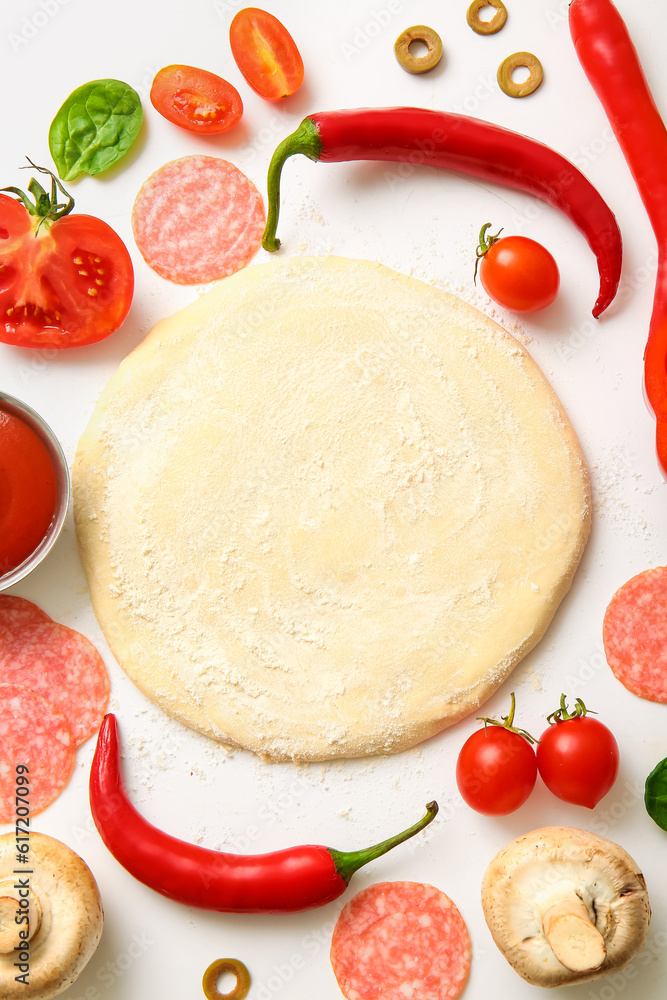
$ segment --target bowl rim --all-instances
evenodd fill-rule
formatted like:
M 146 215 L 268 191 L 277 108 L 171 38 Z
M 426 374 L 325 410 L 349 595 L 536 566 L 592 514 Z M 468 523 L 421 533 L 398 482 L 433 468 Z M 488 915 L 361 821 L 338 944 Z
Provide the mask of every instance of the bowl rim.
M 21 580 L 43 560 L 54 544 L 62 529 L 70 503 L 71 489 L 71 480 L 69 467 L 62 447 L 53 430 L 40 414 L 24 401 L 0 389 L 0 409 L 20 418 L 38 435 L 45 445 L 53 462 L 56 473 L 57 489 L 57 498 L 55 514 L 47 531 L 39 544 L 24 561 L 0 577 L 0 592 L 6 590 Z

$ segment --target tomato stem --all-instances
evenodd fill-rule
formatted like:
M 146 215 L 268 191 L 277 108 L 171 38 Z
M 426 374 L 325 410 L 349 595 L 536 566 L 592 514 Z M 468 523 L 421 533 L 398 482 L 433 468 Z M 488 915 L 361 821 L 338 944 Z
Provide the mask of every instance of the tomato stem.
M 547 716 L 547 722 L 552 725 L 562 721 L 568 721 L 575 718 L 580 718 L 584 717 L 588 714 L 598 714 L 593 711 L 588 709 L 580 698 L 576 699 L 573 711 L 570 713 L 567 708 L 565 694 L 561 694 L 560 703 L 560 708 Z
M 31 216 L 41 219 L 36 230 L 36 234 L 43 223 L 51 223 L 69 214 L 74 207 L 75 202 L 71 195 L 66 191 L 57 177 L 47 168 L 37 166 L 27 156 L 29 167 L 23 166 L 19 169 L 34 169 L 51 177 L 51 189 L 50 196 L 35 178 L 31 178 L 27 188 L 35 201 L 31 201 L 27 194 L 19 188 L 12 186 L 2 187 L 0 191 L 9 192 L 16 195 Z M 64 204 L 58 202 L 59 192 L 63 194 L 67 200 Z
M 500 233 L 504 230 L 501 228 L 496 234 L 487 236 L 487 232 L 491 227 L 492 223 L 486 223 L 481 228 L 478 239 L 478 245 L 475 252 L 476 256 L 474 274 L 474 283 L 476 283 L 477 272 L 480 260 L 500 238 Z
M 501 717 L 501 721 L 495 720 L 491 718 L 477 717 L 477 721 L 484 721 L 485 729 L 489 725 L 498 726 L 523 737 L 530 743 L 540 743 L 528 731 L 513 726 L 516 704 L 514 692 L 510 695 L 511 701 L 510 710 L 507 716 Z

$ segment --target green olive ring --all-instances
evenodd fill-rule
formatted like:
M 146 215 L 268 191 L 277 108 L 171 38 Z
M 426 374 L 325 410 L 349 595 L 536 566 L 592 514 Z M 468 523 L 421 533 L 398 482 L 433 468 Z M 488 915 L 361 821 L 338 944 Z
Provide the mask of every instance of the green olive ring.
M 497 33 L 505 24 L 507 19 L 507 10 L 502 0 L 473 0 L 468 9 L 467 14 L 467 23 L 477 34 L 486 35 Z M 488 21 L 484 21 L 479 18 L 479 10 L 486 6 L 490 6 L 496 8 L 497 13 Z
M 395 42 L 394 49 L 396 57 L 400 65 L 409 73 L 418 74 L 426 72 L 434 68 L 439 62 L 443 53 L 441 37 L 432 29 L 423 25 L 416 25 L 406 29 Z M 421 57 L 413 56 L 408 49 L 413 41 L 422 41 L 427 47 L 427 53 Z
M 505 94 L 511 97 L 524 97 L 534 92 L 541 85 L 543 78 L 543 68 L 538 58 L 530 52 L 517 52 L 507 57 L 500 65 L 497 72 L 498 84 Z M 530 72 L 528 77 L 523 83 L 516 83 L 512 78 L 513 71 L 520 67 L 524 67 Z
M 207 1000 L 244 1000 L 250 988 L 250 975 L 245 965 L 237 959 L 220 959 L 215 961 L 206 969 L 202 981 L 202 987 Z M 220 993 L 217 987 L 217 981 L 220 975 L 226 972 L 232 972 L 236 977 L 236 983 L 233 989 L 227 993 Z

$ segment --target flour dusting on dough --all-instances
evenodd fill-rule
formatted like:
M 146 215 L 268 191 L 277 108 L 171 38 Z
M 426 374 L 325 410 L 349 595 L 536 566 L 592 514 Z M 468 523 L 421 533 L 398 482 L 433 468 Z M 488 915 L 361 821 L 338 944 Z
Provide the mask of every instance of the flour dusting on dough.
M 428 737 L 477 708 L 543 634 L 575 571 L 588 533 L 588 481 L 576 438 L 549 384 L 519 343 L 485 316 L 448 294 L 369 262 L 318 257 L 248 268 L 157 327 L 123 364 L 106 389 L 79 446 L 74 470 L 77 530 L 96 612 L 115 655 L 135 683 L 172 714 L 208 734 L 274 758 L 321 759 L 397 751 Z

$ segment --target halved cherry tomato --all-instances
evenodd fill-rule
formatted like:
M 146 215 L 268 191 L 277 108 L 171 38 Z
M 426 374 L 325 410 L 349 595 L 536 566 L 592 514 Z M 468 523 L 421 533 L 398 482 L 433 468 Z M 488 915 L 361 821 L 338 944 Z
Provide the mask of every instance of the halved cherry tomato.
M 17 195 L 19 200 L 0 193 L 0 342 L 23 347 L 63 348 L 80 346 L 103 340 L 122 324 L 130 308 L 134 284 L 133 267 L 128 251 L 119 236 L 103 220 L 87 215 L 68 215 L 75 204 L 55 176 L 44 168 L 34 168 L 51 176 L 52 186 L 50 197 L 33 177 L 27 188 L 35 199 L 34 203 L 18 188 L 5 188 Z M 57 204 L 57 188 L 68 197 L 67 205 Z
M 516 700 L 512 693 L 510 714 L 500 723 L 491 719 L 482 719 L 485 728 L 472 734 L 464 744 L 457 759 L 456 780 L 460 793 L 466 803 L 477 812 L 487 815 L 505 815 L 514 811 L 526 801 L 533 789 L 537 776 L 537 766 L 535 753 L 531 745 L 532 737 L 527 733 L 512 726 Z
M 150 93 L 150 100 L 158 112 L 169 121 L 191 132 L 203 134 L 219 134 L 227 131 L 239 121 L 244 110 L 240 95 L 233 85 L 213 73 L 186 65 L 170 65 L 161 69 L 154 78 Z
M 561 698 L 561 708 L 548 717 L 549 727 L 543 734 L 537 748 L 537 760 L 540 776 L 551 792 L 559 798 L 569 803 L 585 806 L 591 809 L 609 792 L 615 781 L 619 770 L 619 751 L 617 743 L 611 731 L 601 722 L 588 716 L 583 702 L 577 698 L 574 713 L 567 712 L 564 694 Z
M 250 7 L 241 10 L 234 17 L 230 26 L 230 42 L 232 53 L 239 69 L 252 89 L 267 100 L 277 100 L 293 94 L 302 84 L 304 73 L 303 62 L 295 42 L 287 30 L 275 16 L 258 8 Z
M 500 305 L 517 312 L 533 312 L 544 308 L 553 302 L 558 292 L 560 279 L 557 263 L 549 251 L 538 242 L 526 237 L 516 235 L 499 238 L 499 234 L 486 237 L 490 224 L 485 224 L 480 233 L 476 264 L 482 284 L 488 295 Z

